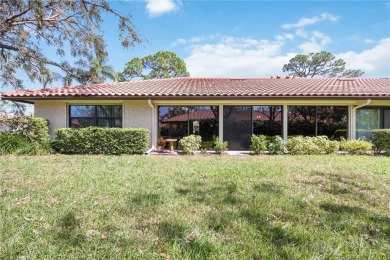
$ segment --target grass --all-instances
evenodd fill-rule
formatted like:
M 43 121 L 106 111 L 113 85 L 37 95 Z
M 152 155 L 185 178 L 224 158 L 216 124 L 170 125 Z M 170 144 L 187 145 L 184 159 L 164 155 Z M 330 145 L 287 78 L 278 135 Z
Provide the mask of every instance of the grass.
M 365 156 L 249 156 L 243 157 L 221 156 L 194 157 L 124 156 L 54 156 L 36 157 L 8 156 L 0 157 L 1 190 L 0 259 L 26 258 L 30 259 L 71 258 L 190 259 L 305 259 L 309 258 L 344 259 L 385 259 L 390 251 L 390 220 L 389 216 L 390 182 L 390 158 Z

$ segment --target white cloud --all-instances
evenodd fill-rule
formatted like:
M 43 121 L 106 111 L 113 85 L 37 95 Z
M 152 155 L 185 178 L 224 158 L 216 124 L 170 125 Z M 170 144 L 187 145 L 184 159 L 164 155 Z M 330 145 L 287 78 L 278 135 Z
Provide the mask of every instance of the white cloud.
M 296 23 L 288 24 L 284 24 L 283 23 L 282 28 L 287 29 L 299 28 L 303 28 L 306 26 L 315 24 L 321 22 L 326 21 L 337 22 L 339 18 L 338 16 L 335 16 L 328 13 L 322 13 L 321 15 L 308 18 L 302 18 Z
M 211 44 L 198 44 L 192 46 L 190 55 L 184 59 L 191 76 L 196 77 L 268 77 L 282 74 L 282 68 L 290 59 L 296 55 L 295 53 L 281 55 L 280 52 L 285 41 L 279 40 L 274 41 L 251 39 L 253 38 L 245 38 L 225 37 L 220 39 L 217 43 Z
M 364 38 L 364 43 L 368 44 L 372 44 L 376 42 L 375 41 L 371 39 L 367 38 L 365 40 Z
M 387 38 L 379 41 L 377 45 L 370 49 L 365 50 L 359 53 L 353 51 L 337 54 L 335 56 L 342 59 L 346 61 L 347 69 L 360 69 L 366 72 L 365 73 L 364 76 L 369 77 L 376 77 L 381 76 L 390 77 L 390 48 L 389 50 L 390 42 L 390 38 Z
M 156 16 L 173 11 L 177 9 L 179 4 L 177 1 L 173 0 L 146 0 L 147 3 L 146 8 L 148 13 L 152 16 Z
M 321 32 L 317 31 L 313 31 L 309 34 L 310 33 L 301 34 L 305 36 L 304 37 L 300 35 L 302 37 L 308 40 L 298 45 L 298 48 L 302 50 L 302 52 L 307 54 L 313 52 L 319 52 L 327 48 L 327 47 L 332 41 L 330 37 Z
M 206 40 L 206 37 L 202 36 L 196 36 L 198 37 L 187 38 L 189 39 L 181 38 L 180 38 L 172 43 L 171 42 L 171 46 L 175 47 L 179 45 L 188 44 L 192 44 L 201 42 Z M 211 36 L 207 38 L 210 39 L 211 39 L 212 36 Z

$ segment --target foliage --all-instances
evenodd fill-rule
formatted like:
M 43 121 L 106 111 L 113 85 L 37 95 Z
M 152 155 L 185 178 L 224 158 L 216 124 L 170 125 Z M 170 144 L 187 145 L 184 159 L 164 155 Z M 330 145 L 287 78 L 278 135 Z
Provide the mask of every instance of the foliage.
M 24 71 L 31 80 L 38 80 L 45 87 L 53 81 L 53 67 L 77 77 L 74 70 L 64 65 L 62 59 L 70 55 L 75 58 L 83 59 L 92 52 L 99 60 L 107 57 L 104 41 L 101 32 L 101 26 L 103 19 L 103 14 L 107 14 L 118 21 L 119 36 L 122 46 L 128 47 L 140 42 L 141 40 L 134 28 L 130 16 L 124 16 L 112 8 L 107 0 L 94 1 L 82 0 L 67 1 L 49 0 L 29 0 L 25 1 L 2 1 L 0 9 L 0 83 L 6 87 L 13 86 L 16 90 L 24 88 L 20 71 Z M 57 59 L 49 59 L 47 48 L 55 48 Z
M 221 154 L 227 151 L 228 149 L 228 142 L 226 141 L 222 142 L 222 140 L 218 137 L 216 137 L 214 141 L 213 147 L 214 151 L 218 154 Z
M 76 129 L 72 128 L 61 128 L 56 130 L 56 139 L 53 145 L 54 148 L 57 152 L 67 154 L 112 154 L 116 155 L 123 154 L 141 154 L 147 151 L 149 139 L 149 131 L 141 128 L 110 128 L 89 127 L 85 128 Z
M 82 60 L 75 62 L 75 68 L 71 68 L 67 62 L 62 63 L 64 67 L 66 67 L 74 73 L 66 73 L 64 77 L 59 74 L 55 76 L 62 80 L 64 86 L 68 86 L 72 84 L 73 80 L 75 80 L 84 85 L 89 84 L 98 84 L 104 82 L 107 78 L 117 82 L 118 77 L 112 66 L 106 64 L 107 59 L 105 58 L 94 57 L 92 53 L 87 56 L 87 61 Z
M 191 135 L 184 137 L 179 141 L 181 146 L 182 147 L 185 154 L 194 154 L 194 152 L 200 149 L 202 140 L 201 136 L 197 135 Z
M 250 150 L 255 154 L 259 154 L 267 150 L 267 140 L 266 142 L 267 137 L 264 135 L 254 135 L 254 133 L 251 137 L 251 141 Z
M 372 137 L 371 141 L 374 147 L 374 152 L 378 154 L 382 152 L 390 153 L 390 130 L 388 129 L 382 129 L 380 130 L 372 130 Z
M 319 136 L 315 137 L 312 137 L 314 143 L 320 148 L 322 154 L 323 153 L 330 154 L 335 153 L 339 150 L 340 146 L 338 141 L 333 141 L 329 140 L 327 136 Z
M 333 141 L 329 140 L 327 136 L 310 137 L 306 137 L 298 136 L 289 139 L 286 144 L 286 148 L 287 148 L 289 153 L 294 155 L 297 154 L 306 154 L 310 155 L 315 154 L 321 154 L 325 153 L 329 154 L 337 152 L 339 149 L 339 144 L 337 141 Z
M 3 124 L 6 124 L 8 127 L 8 132 L 13 135 L 19 136 L 29 142 L 41 144 L 49 141 L 50 137 L 48 132 L 49 130 L 49 121 L 45 119 L 36 117 L 11 117 L 13 118 L 3 119 Z
M 371 142 L 363 140 L 350 140 L 342 139 L 340 142 L 340 150 L 346 151 L 350 153 L 351 154 L 364 154 L 366 153 L 373 148 L 373 144 Z
M 126 64 L 124 71 L 120 75 L 120 81 L 129 81 L 135 78 L 142 79 L 160 79 L 164 78 L 185 77 L 189 76 L 186 66 L 185 62 L 174 53 L 167 51 L 160 51 L 156 53 L 142 58 L 136 57 Z
M 0 154 L 5 154 L 28 155 L 44 155 L 52 153 L 52 150 L 49 142 L 47 141 L 42 143 L 32 142 L 28 141 L 22 137 L 8 133 L 0 133 Z
M 283 154 L 285 149 L 285 142 L 283 138 L 279 136 L 272 136 L 274 137 L 269 137 L 267 141 L 267 150 L 268 150 L 270 154 Z
M 29 145 L 29 143 L 24 139 L 20 137 L 6 133 L 0 133 L 0 154 L 18 154 L 20 149 L 23 149 Z
M 360 77 L 364 72 L 360 70 L 345 70 L 346 62 L 341 59 L 335 60 L 335 56 L 328 52 L 323 51 L 318 53 L 310 53 L 309 55 L 303 54 L 299 54 L 292 58 L 288 64 L 283 65 L 283 71 L 291 73 L 288 75 L 292 75 L 298 77 L 308 77 L 312 78 L 316 76 L 333 77 L 344 77 L 348 78 L 355 77 Z

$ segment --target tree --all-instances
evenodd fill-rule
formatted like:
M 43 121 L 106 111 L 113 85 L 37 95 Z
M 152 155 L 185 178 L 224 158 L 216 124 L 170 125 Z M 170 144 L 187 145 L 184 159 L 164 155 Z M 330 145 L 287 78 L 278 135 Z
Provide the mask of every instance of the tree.
M 301 54 L 297 55 L 288 62 L 290 63 L 283 65 L 283 72 L 292 72 L 288 75 L 292 75 L 298 77 L 308 77 L 312 78 L 316 76 L 331 77 L 357 77 L 361 76 L 364 72 L 359 69 L 355 70 L 345 70 L 346 61 L 340 59 L 336 60 L 335 56 L 328 52 L 323 51 L 319 53 L 310 53 L 309 55 Z
M 79 65 L 86 68 L 87 66 L 87 70 L 81 68 L 77 71 L 78 77 L 76 80 L 85 85 L 86 84 L 98 84 L 103 82 L 108 78 L 112 80 L 117 81 L 117 74 L 114 70 L 112 66 L 106 65 L 105 66 L 106 61 L 105 59 L 97 58 L 99 57 L 93 58 L 95 57 L 90 56 L 88 62 L 90 63 L 88 64 L 83 63 Z
M 141 58 L 136 57 L 126 64 L 124 71 L 120 75 L 120 81 L 129 81 L 135 78 L 142 79 L 156 79 L 178 77 L 188 77 L 189 75 L 188 71 L 187 71 L 185 62 L 174 53 L 167 51 L 160 51 L 155 54 L 151 55 Z
M 54 78 L 53 69 L 58 68 L 70 77 L 78 78 L 77 71 L 61 60 L 67 55 L 82 60 L 90 55 L 91 50 L 97 59 L 104 60 L 107 56 L 100 25 L 103 20 L 101 15 L 105 13 L 118 20 L 119 38 L 123 47 L 128 47 L 140 42 L 141 40 L 134 28 L 130 16 L 124 16 L 109 6 L 108 0 L 101 0 L 97 1 L 87 0 L 0 0 L 0 82 L 2 86 L 8 87 L 12 86 L 16 89 L 23 89 L 23 83 L 16 73 L 22 69 L 32 81 L 37 80 L 45 85 L 49 84 Z M 44 50 L 47 46 L 56 49 L 57 58 L 49 57 Z

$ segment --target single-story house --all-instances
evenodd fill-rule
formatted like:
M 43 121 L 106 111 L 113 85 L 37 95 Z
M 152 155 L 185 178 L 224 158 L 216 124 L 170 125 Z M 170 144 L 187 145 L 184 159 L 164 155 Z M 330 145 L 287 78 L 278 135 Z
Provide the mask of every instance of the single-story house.
M 2 99 L 35 104 L 35 116 L 50 120 L 50 133 L 53 137 L 57 128 L 94 126 L 115 127 L 142 127 L 150 130 L 150 148 L 155 147 L 159 137 L 179 138 L 194 133 L 201 135 L 205 142 L 216 136 L 229 142 L 229 150 L 247 150 L 249 145 L 251 134 L 279 135 L 286 139 L 292 135 L 326 135 L 332 137 L 346 136 L 351 139 L 360 138 L 360 130 L 390 128 L 390 78 L 278 78 L 176 78 L 107 83 L 89 85 L 8 92 L 2 93 Z

